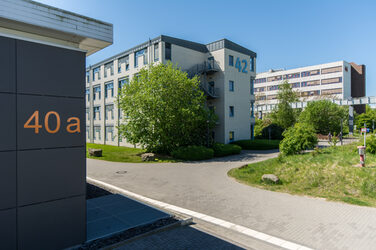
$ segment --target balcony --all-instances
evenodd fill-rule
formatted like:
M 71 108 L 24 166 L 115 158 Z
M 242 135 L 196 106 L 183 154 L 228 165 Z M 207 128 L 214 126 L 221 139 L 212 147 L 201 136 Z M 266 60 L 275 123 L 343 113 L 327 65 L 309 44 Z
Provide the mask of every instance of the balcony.
M 187 71 L 189 77 L 191 78 L 195 76 L 196 75 L 200 75 L 204 74 L 209 75 L 213 74 L 219 71 L 220 69 L 215 60 L 208 60 L 204 62 L 205 63 L 195 65 L 188 70 Z

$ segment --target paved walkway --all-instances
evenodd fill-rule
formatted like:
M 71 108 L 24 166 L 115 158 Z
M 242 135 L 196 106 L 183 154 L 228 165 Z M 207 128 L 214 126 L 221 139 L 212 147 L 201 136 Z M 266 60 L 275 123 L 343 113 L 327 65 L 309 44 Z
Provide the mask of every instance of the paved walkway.
M 117 163 L 88 159 L 88 176 L 93 178 L 142 195 L 171 204 L 209 215 L 262 232 L 287 240 L 318 249 L 375 249 L 376 241 L 376 208 L 362 207 L 333 202 L 329 202 L 322 199 L 297 196 L 254 188 L 237 182 L 226 175 L 229 169 L 242 166 L 247 162 L 260 161 L 277 155 L 277 152 L 265 152 L 249 151 L 237 156 L 216 159 L 199 163 L 194 162 L 190 163 L 141 164 L 123 163 Z

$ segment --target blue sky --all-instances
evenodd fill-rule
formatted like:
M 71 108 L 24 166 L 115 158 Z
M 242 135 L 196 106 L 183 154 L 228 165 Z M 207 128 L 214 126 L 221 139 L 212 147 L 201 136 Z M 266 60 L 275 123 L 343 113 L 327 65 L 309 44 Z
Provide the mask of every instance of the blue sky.
M 159 0 L 60 0 L 37 0 L 40 2 L 114 24 L 114 44 L 87 58 L 87 64 L 90 65 L 162 34 L 202 43 L 208 43 L 222 38 L 226 38 L 256 52 L 257 56 L 257 72 L 262 72 L 272 68 L 290 68 L 306 66 L 341 60 L 366 65 L 367 96 L 376 96 L 376 1 L 322 0 L 306 0 L 302 1 L 294 0 L 235 1 L 211 0 Z

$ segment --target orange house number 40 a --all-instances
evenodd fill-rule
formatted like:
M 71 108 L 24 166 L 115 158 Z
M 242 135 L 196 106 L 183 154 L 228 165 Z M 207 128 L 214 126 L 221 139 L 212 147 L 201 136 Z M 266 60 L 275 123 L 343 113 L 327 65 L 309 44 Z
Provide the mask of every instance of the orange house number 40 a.
M 57 112 L 53 111 L 50 111 L 45 115 L 44 120 L 44 127 L 47 132 L 51 134 L 53 134 L 57 133 L 60 129 L 61 125 L 61 121 L 60 116 Z M 32 128 L 36 134 L 39 134 L 40 128 L 41 130 L 43 126 L 39 124 L 39 111 L 35 111 L 26 122 L 24 125 L 24 128 Z M 71 117 L 67 119 L 68 126 L 67 124 L 66 131 L 69 133 L 80 133 L 80 119 L 76 117 Z M 50 128 L 49 124 L 49 120 L 51 116 L 55 116 L 56 120 L 56 127 L 54 128 Z

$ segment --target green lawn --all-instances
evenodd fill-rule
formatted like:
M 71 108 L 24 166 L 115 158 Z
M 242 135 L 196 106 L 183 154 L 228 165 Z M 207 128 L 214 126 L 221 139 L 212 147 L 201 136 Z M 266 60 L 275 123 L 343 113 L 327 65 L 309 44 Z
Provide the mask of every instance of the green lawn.
M 103 160 L 118 162 L 139 163 L 143 162 L 141 158 L 141 154 L 145 153 L 145 150 L 140 149 L 136 148 L 122 147 L 121 145 L 120 147 L 116 146 L 106 145 L 87 143 L 87 149 L 90 148 L 99 148 L 103 150 L 103 152 L 102 157 L 97 157 L 89 156 L 88 151 L 87 154 L 87 158 Z M 170 157 L 166 156 L 157 156 L 157 160 L 153 162 L 176 162 L 176 160 Z
M 233 142 L 231 143 L 234 144 L 238 145 L 243 148 L 241 149 L 248 150 L 262 150 L 279 149 L 279 146 L 280 140 L 276 140 L 260 139 L 256 139 L 254 140 L 241 140 Z
M 376 207 L 376 155 L 366 154 L 366 168 L 359 168 L 353 166 L 359 163 L 359 156 L 356 150 L 356 144 L 333 147 L 313 152 L 297 155 L 285 157 L 281 159 L 276 158 L 252 164 L 240 168 L 229 170 L 228 175 L 235 178 L 239 181 L 250 185 L 274 191 L 287 192 L 287 193 L 326 198 L 330 200 L 342 201 L 348 203 L 366 206 L 371 206 Z M 267 184 L 261 181 L 262 174 L 275 174 L 281 179 L 281 184 Z

